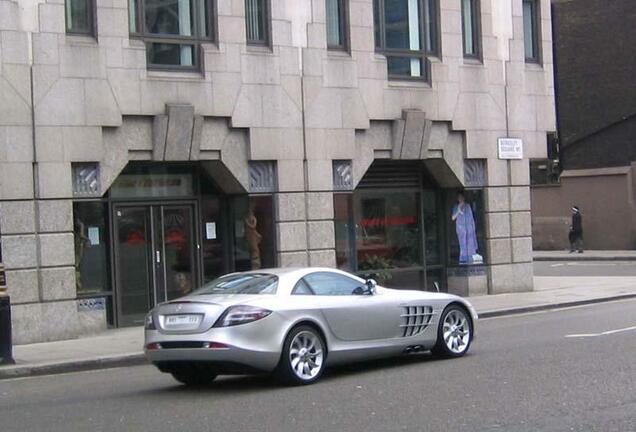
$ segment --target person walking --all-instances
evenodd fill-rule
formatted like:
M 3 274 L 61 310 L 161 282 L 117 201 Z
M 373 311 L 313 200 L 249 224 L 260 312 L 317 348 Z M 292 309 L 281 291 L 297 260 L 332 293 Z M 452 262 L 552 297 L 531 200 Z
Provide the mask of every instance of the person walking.
M 569 236 L 570 248 L 570 253 L 572 253 L 576 250 L 578 250 L 578 253 L 583 253 L 583 240 L 582 217 L 579 209 L 577 206 L 573 206 L 571 210 L 572 210 L 572 220 L 570 228 Z

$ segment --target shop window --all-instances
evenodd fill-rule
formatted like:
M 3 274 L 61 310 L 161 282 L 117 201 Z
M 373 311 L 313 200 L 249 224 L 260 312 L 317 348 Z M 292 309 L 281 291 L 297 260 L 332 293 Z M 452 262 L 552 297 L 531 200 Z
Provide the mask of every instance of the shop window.
M 422 265 L 420 252 L 421 238 L 419 215 L 419 201 L 417 192 L 362 192 L 356 198 L 356 214 L 358 218 L 356 225 L 356 239 L 357 265 L 358 271 L 373 270 L 383 270 L 413 267 Z
M 65 0 L 65 13 L 66 33 L 71 34 L 84 35 L 95 36 L 94 26 L 95 28 L 94 9 L 94 5 L 93 0 Z
M 353 271 L 355 267 L 354 256 L 354 246 L 355 230 L 353 222 L 353 194 L 349 193 L 342 193 L 338 194 L 334 194 L 334 210 L 335 228 L 336 250 L 336 263 L 338 268 L 349 271 Z
M 86 310 L 105 308 L 107 323 L 114 326 L 114 301 L 110 282 L 108 216 L 108 206 L 106 202 L 100 201 L 78 201 L 73 203 L 74 240 L 75 248 L 75 270 L 76 290 L 78 298 L 86 300 L 90 306 Z
M 440 240 L 441 234 L 441 226 L 438 212 L 439 208 L 437 201 L 438 194 L 434 191 L 430 190 L 426 190 L 422 192 L 425 239 L 425 247 L 426 265 L 441 264 L 442 260 L 441 251 L 441 244 Z
M 467 58 L 479 59 L 481 55 L 480 28 L 480 4 L 479 0 L 461 0 L 462 16 L 462 25 L 463 47 L 464 57 Z
M 246 23 L 247 45 L 259 45 L 266 46 L 270 45 L 269 12 L 269 0 L 245 0 L 245 15 Z
M 485 255 L 484 211 L 482 190 L 466 190 L 447 194 L 446 203 L 448 218 L 450 222 L 449 236 L 449 255 L 450 265 L 464 265 L 483 264 Z
M 327 45 L 328 49 L 333 50 L 348 50 L 347 20 L 347 4 L 348 0 L 326 0 L 326 17 Z
M 224 262 L 224 235 L 221 201 L 219 197 L 213 196 L 204 196 L 201 200 L 202 234 L 202 240 L 203 282 L 205 284 L 215 279 L 223 274 L 225 269 Z
M 524 41 L 525 61 L 529 63 L 540 63 L 539 46 L 539 14 L 538 9 L 539 5 L 537 0 L 523 0 L 523 19 Z
M 238 197 L 233 200 L 234 214 L 233 220 L 235 237 L 234 251 L 236 271 L 244 271 L 265 268 L 276 267 L 275 248 L 275 233 L 273 221 L 273 201 L 271 195 L 255 195 L 248 197 Z
M 427 0 L 374 0 L 374 22 L 376 51 L 386 55 L 389 79 L 407 79 L 428 80 L 428 64 L 426 58 L 427 54 L 437 55 L 438 47 L 436 2 Z
M 213 40 L 213 27 L 214 5 L 212 0 L 129 0 L 129 23 L 131 35 L 141 38 L 146 42 L 148 68 L 153 69 L 166 69 L 195 70 L 200 67 L 201 43 Z

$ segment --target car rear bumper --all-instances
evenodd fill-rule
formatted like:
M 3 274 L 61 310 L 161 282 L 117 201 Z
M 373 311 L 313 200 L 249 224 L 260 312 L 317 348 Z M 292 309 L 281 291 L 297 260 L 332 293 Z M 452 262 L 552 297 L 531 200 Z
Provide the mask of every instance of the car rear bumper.
M 216 364 L 219 373 L 233 373 L 256 372 L 260 371 L 265 372 L 270 372 L 276 368 L 280 358 L 280 352 L 261 352 L 233 347 L 219 349 L 215 348 L 163 348 L 147 349 L 148 343 L 144 349 L 144 352 L 149 361 L 159 366 L 166 363 L 185 362 L 203 362 L 210 363 L 212 367 Z
M 280 317 L 273 315 L 262 320 L 251 323 L 229 327 L 214 327 L 202 333 L 174 332 L 169 332 L 165 330 L 145 330 L 144 352 L 149 361 L 155 363 L 184 361 L 234 363 L 258 370 L 267 372 L 275 369 L 279 362 L 285 333 Z

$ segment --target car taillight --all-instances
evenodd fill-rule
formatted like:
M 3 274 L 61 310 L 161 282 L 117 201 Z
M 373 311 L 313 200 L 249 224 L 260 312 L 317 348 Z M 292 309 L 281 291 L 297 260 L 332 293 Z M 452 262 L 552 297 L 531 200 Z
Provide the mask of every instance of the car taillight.
M 241 305 L 229 307 L 219 318 L 214 325 L 214 327 L 228 327 L 253 322 L 266 317 L 272 313 L 272 311 L 257 307 Z
M 147 351 L 148 350 L 155 350 L 162 349 L 160 343 L 151 343 L 146 346 Z
M 152 313 L 152 311 L 146 315 L 144 328 L 147 330 L 156 330 L 156 328 L 154 324 Z

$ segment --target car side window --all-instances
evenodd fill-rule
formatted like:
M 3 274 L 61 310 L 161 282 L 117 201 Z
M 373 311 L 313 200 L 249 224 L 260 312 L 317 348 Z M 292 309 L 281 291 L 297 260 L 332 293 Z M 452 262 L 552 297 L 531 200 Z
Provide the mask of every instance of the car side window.
M 294 287 L 292 291 L 292 295 L 314 295 L 314 293 L 310 287 L 308 285 L 303 279 L 300 279 Z
M 353 295 L 355 290 L 363 285 L 362 283 L 354 279 L 339 274 L 326 272 L 317 272 L 306 275 L 304 279 L 316 295 L 328 296 L 347 295 Z

